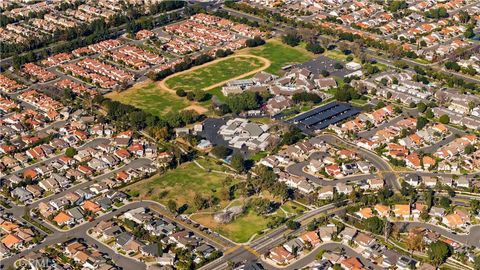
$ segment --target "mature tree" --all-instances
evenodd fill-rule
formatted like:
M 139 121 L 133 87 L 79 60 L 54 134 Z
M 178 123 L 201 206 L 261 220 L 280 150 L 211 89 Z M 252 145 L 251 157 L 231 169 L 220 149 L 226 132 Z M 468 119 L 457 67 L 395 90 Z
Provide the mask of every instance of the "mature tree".
M 260 37 L 257 36 L 252 39 L 248 39 L 246 42 L 246 46 L 249 47 L 255 47 L 260 46 L 265 44 L 265 40 L 264 40 Z
M 449 245 L 442 241 L 435 241 L 437 242 L 433 242 L 429 245 L 427 253 L 430 261 L 436 266 L 438 266 L 445 262 L 447 258 L 451 255 L 451 248 Z
M 425 249 L 425 244 L 423 239 L 423 235 L 415 230 L 416 229 L 411 229 L 406 240 L 407 249 L 409 250 L 413 253 L 415 251 L 423 251 L 424 247 Z
M 282 42 L 286 44 L 293 47 L 299 45 L 300 41 L 301 41 L 301 37 L 299 36 L 297 32 L 291 31 L 282 36 Z
M 469 145 L 466 146 L 464 150 L 464 153 L 467 155 L 469 155 L 476 151 L 476 149 L 474 145 L 469 144 Z
M 305 137 L 305 136 L 299 128 L 295 126 L 291 126 L 291 128 L 290 126 L 287 132 L 286 132 L 282 135 L 282 139 L 280 143 L 282 145 L 291 145 L 296 143 Z
M 417 108 L 418 112 L 422 113 L 426 111 L 427 107 L 425 103 L 421 102 L 420 101 L 417 105 Z
M 237 171 L 241 173 L 245 171 L 246 170 L 245 165 L 245 161 L 243 157 L 239 154 L 234 154 L 232 157 L 231 162 L 231 166 Z
M 275 182 L 269 189 L 269 190 L 275 197 L 280 198 L 284 203 L 290 197 L 291 193 L 289 187 L 283 182 Z
M 392 0 L 386 8 L 386 9 L 394 13 L 400 10 L 405 9 L 409 6 L 408 5 L 405 1 L 401 0 L 394 0 L 393 2 Z
M 230 154 L 231 150 L 226 147 L 222 145 L 218 145 L 218 146 L 213 147 L 212 151 L 211 151 L 213 155 L 217 157 L 218 158 L 223 159 L 227 157 Z
M 324 52 L 325 50 L 320 44 L 316 43 L 307 43 L 306 48 L 309 51 L 313 52 L 315 54 L 320 54 Z
M 461 66 L 456 62 L 450 61 L 448 61 L 445 63 L 445 67 L 450 70 L 453 70 L 457 72 L 461 70 Z
M 445 115 L 440 116 L 439 121 L 439 122 L 443 124 L 447 124 L 451 121 L 450 120 L 449 116 L 445 114 Z
M 200 210 L 207 207 L 207 200 L 200 195 L 201 194 L 196 193 L 193 199 L 193 206 L 198 210 Z
M 469 38 L 473 38 L 475 35 L 475 33 L 472 27 L 468 27 L 464 33 L 464 37 Z
M 364 227 L 376 234 L 382 234 L 384 229 L 384 221 L 378 217 L 374 216 L 375 217 L 371 217 L 364 220 Z
M 250 110 L 258 108 L 258 107 L 262 101 L 262 97 L 259 94 L 259 93 L 247 91 L 240 94 L 231 95 L 226 98 L 225 103 L 228 107 L 233 113 L 239 113 L 243 111 Z
M 299 228 L 300 227 L 300 223 L 293 220 L 288 220 L 286 223 L 287 228 L 292 229 L 290 230 L 295 230 Z
M 433 206 L 434 200 L 434 191 L 430 189 L 426 189 L 428 190 L 424 191 L 423 195 L 427 208 L 429 209 Z
M 321 70 L 321 72 L 320 72 L 323 77 L 328 77 L 330 74 L 331 73 L 327 70 Z
M 442 208 L 446 209 L 450 208 L 451 204 L 451 200 L 448 197 L 442 196 L 439 201 L 439 204 Z
M 420 130 L 428 124 L 428 119 L 427 119 L 423 117 L 418 117 L 417 120 L 416 129 L 419 130 Z
M 170 199 L 167 203 L 167 208 L 168 208 L 170 212 L 176 214 L 177 212 L 177 208 L 178 210 L 177 204 L 174 200 Z
M 229 195 L 231 194 L 229 188 L 225 187 L 222 187 L 219 194 L 221 200 L 227 201 L 225 200 L 230 200 L 231 196 Z
M 340 62 L 336 62 L 333 67 L 338 70 L 343 68 L 343 66 Z
M 76 148 L 70 147 L 66 149 L 65 154 L 68 157 L 73 158 L 73 156 L 75 156 L 77 154 L 77 150 L 75 149 Z
M 480 201 L 478 200 L 470 200 L 470 205 L 471 211 L 473 215 L 477 215 L 480 211 Z
M 425 115 L 427 119 L 432 119 L 434 117 L 434 113 L 433 113 L 432 109 L 428 108 L 425 112 Z
M 181 97 L 185 97 L 187 94 L 187 92 L 183 89 L 178 89 L 177 91 L 176 89 L 176 94 Z
M 314 93 L 302 92 L 298 93 L 296 93 L 292 96 L 292 100 L 296 103 L 305 102 L 312 102 L 316 104 L 321 102 L 322 100 L 322 98 L 318 95 Z

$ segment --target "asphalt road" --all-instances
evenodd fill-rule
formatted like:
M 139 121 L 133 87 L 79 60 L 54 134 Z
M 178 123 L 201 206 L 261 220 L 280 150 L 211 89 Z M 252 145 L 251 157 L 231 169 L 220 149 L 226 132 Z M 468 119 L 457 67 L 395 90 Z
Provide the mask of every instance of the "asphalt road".
M 471 226 L 468 234 L 455 234 L 448 230 L 442 227 L 437 226 L 432 224 L 421 222 L 416 222 L 402 221 L 400 222 L 395 222 L 398 224 L 402 224 L 406 230 L 418 227 L 425 228 L 438 233 L 441 235 L 451 239 L 459 243 L 463 244 L 467 246 L 473 246 L 480 249 L 480 225 Z
M 387 185 L 394 189 L 398 191 L 401 187 L 399 182 L 395 173 L 389 164 L 375 153 L 359 147 L 334 135 L 330 134 L 323 134 L 316 136 L 328 143 L 334 145 L 341 145 L 348 146 L 354 149 L 364 158 L 370 162 L 376 167 L 378 171 L 380 171 Z
M 228 261 L 240 262 L 245 261 L 253 261 L 257 260 L 259 256 L 265 253 L 273 247 L 279 245 L 287 239 L 288 235 L 297 235 L 305 229 L 305 225 L 294 231 L 290 230 L 284 225 L 271 232 L 255 240 L 247 246 L 241 246 L 232 252 L 226 254 L 222 257 L 204 266 L 200 269 L 210 270 L 225 269 Z M 336 208 L 335 204 L 329 204 L 307 212 L 295 221 L 301 222 Z M 307 265 L 313 261 L 308 256 L 301 259 L 296 262 L 295 267 L 302 265 L 302 267 Z M 263 263 L 264 266 L 268 269 L 277 269 L 272 266 L 269 266 Z M 297 268 L 292 268 L 290 266 L 280 269 L 299 269 Z
M 117 265 L 127 270 L 134 269 L 146 269 L 145 264 L 129 258 L 120 255 L 116 253 L 111 249 L 107 248 L 97 241 L 87 235 L 87 231 L 97 225 L 101 221 L 106 221 L 126 211 L 140 207 L 148 207 L 150 203 L 141 201 L 128 204 L 119 209 L 113 211 L 98 218 L 91 222 L 84 223 L 80 225 L 73 230 L 65 232 L 61 231 L 57 231 L 53 234 L 49 236 L 41 243 L 35 246 L 17 254 L 1 260 L 1 265 L 5 268 L 12 265 L 17 260 L 24 257 L 32 252 L 37 252 L 44 247 L 51 246 L 61 243 L 74 238 L 82 238 L 91 244 L 97 244 L 99 250 L 109 255 L 115 263 Z
M 336 251 L 343 251 L 343 254 L 347 257 L 356 257 L 362 262 L 364 266 L 370 267 L 373 269 L 384 269 L 368 260 L 360 254 L 351 248 L 347 245 L 340 243 L 327 243 L 317 247 L 317 248 L 306 256 L 299 260 L 291 264 L 286 268 L 281 269 L 290 269 L 288 270 L 300 269 L 313 262 L 316 258 L 317 253 L 321 250 Z
M 130 168 L 138 168 L 146 165 L 151 164 L 151 160 L 144 158 L 139 158 L 141 159 L 136 159 L 125 165 L 117 169 L 105 174 L 99 176 L 88 181 L 71 187 L 65 190 L 47 197 L 45 197 L 35 201 L 31 204 L 27 206 L 19 206 L 11 203 L 12 208 L 6 210 L 7 213 L 11 213 L 17 218 L 18 218 L 24 215 L 27 208 L 32 209 L 37 207 L 39 203 L 46 201 L 50 201 L 61 197 L 70 192 L 88 187 L 92 185 L 96 181 L 100 181 L 109 178 L 113 176 L 118 172 Z
M 306 178 L 310 181 L 318 185 L 323 186 L 335 185 L 339 183 L 345 183 L 356 182 L 364 180 L 371 179 L 377 176 L 373 174 L 359 175 L 347 176 L 342 178 L 336 179 L 328 179 L 328 180 L 320 178 L 308 173 L 304 172 L 303 169 L 305 166 L 309 164 L 309 161 L 302 161 L 304 162 L 299 162 L 292 165 L 286 168 L 286 171 L 291 174 L 299 176 L 302 176 Z
M 36 163 L 25 167 L 21 169 L 11 173 L 12 174 L 19 174 L 23 173 L 26 169 L 34 167 L 38 167 L 56 159 L 64 155 L 63 151 L 61 154 L 56 155 L 49 158 Z M 90 141 L 77 148 L 77 151 L 90 147 L 95 147 L 102 144 L 108 144 L 110 143 L 110 139 L 104 138 L 97 138 L 95 139 Z

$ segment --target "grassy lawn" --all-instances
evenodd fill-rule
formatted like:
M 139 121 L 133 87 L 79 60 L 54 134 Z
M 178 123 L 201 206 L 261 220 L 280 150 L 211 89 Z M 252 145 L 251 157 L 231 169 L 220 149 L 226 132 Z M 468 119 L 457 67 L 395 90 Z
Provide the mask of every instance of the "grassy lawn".
M 171 199 L 175 201 L 179 207 L 187 203 L 188 207 L 185 213 L 192 213 L 196 210 L 192 205 L 193 199 L 196 193 L 202 195 L 203 197 L 214 196 L 218 198 L 222 186 L 222 182 L 227 176 L 221 173 L 209 172 L 202 169 L 192 162 L 182 164 L 177 168 L 159 176 L 155 176 L 151 178 L 134 184 L 125 188 L 125 191 L 136 199 L 148 199 L 157 201 L 165 205 Z M 197 161 L 206 169 L 225 171 L 229 169 L 225 166 L 219 165 L 212 159 L 198 159 Z M 221 202 L 223 208 L 228 202 Z
M 153 82 L 145 84 L 139 84 L 123 92 L 111 92 L 105 96 L 119 102 L 135 106 L 155 115 L 160 116 L 171 111 L 179 111 L 189 106 L 189 102 L 185 98 L 181 98 L 171 93 L 161 89 Z
M 257 153 L 250 157 L 251 160 L 252 158 L 252 160 L 257 162 L 260 161 L 260 160 L 268 155 L 268 153 L 263 151 L 261 151 Z
M 334 49 L 335 50 L 327 50 L 322 54 L 325 56 L 334 59 L 338 61 L 346 61 L 348 55 L 346 55 L 342 52 Z M 353 53 L 352 56 L 354 56 Z
M 229 224 L 219 224 L 214 221 L 212 214 L 204 214 L 194 215 L 192 218 L 197 222 L 212 229 L 213 230 L 234 241 L 239 243 L 243 243 L 248 241 L 253 235 L 262 231 L 268 228 L 267 225 L 268 222 L 271 218 L 258 215 L 251 211 L 237 218 Z
M 168 87 L 175 90 L 179 89 L 190 90 L 203 89 L 210 86 L 241 75 L 262 67 L 264 64 L 261 59 L 259 59 L 247 56 L 239 56 L 237 57 L 225 59 L 210 65 L 205 66 L 170 78 L 165 81 Z
M 432 63 L 432 62 L 425 59 L 419 58 L 414 59 L 412 60 L 421 64 L 428 64 Z
M 216 87 L 208 91 L 212 96 L 216 96 L 218 100 L 218 101 L 223 102 L 224 102 L 226 98 L 221 91 L 222 87 L 220 86 L 218 87 Z
M 353 103 L 355 105 L 363 106 L 367 104 L 368 104 L 368 100 L 358 99 L 354 99 L 356 100 L 352 100 L 351 103 Z
M 285 211 L 297 215 L 302 213 L 306 211 L 307 210 L 304 206 L 293 201 L 288 201 L 281 206 Z
M 245 51 L 248 55 L 248 53 L 266 58 L 271 61 L 271 65 L 264 71 L 276 74 L 280 72 L 282 67 L 288 65 L 288 64 L 301 63 L 308 61 L 315 58 L 315 56 L 313 53 L 309 52 L 300 46 L 295 47 L 291 47 L 282 43 L 278 40 L 270 40 L 264 45 L 259 47 L 247 49 Z

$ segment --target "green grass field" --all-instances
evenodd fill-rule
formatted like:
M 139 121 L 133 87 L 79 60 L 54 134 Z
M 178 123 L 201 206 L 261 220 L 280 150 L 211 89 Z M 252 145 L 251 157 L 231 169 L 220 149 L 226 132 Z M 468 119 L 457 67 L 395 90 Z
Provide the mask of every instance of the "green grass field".
M 277 40 L 269 40 L 265 45 L 254 48 L 245 48 L 235 53 L 235 58 L 230 57 L 178 75 L 166 79 L 165 83 L 169 88 L 189 90 L 204 89 L 236 77 L 247 78 L 253 76 L 249 72 L 261 68 L 265 63 L 260 59 L 248 55 L 253 55 L 265 58 L 271 62 L 269 67 L 265 71 L 276 74 L 280 72 L 282 67 L 289 64 L 300 63 L 313 59 L 315 56 L 300 46 L 292 47 L 286 45 Z M 185 98 L 179 97 L 170 91 L 163 89 L 157 84 L 153 82 L 147 83 L 140 83 L 125 91 L 121 92 L 111 92 L 105 96 L 117 101 L 137 107 L 155 115 L 160 116 L 172 111 L 179 111 L 184 109 L 195 103 L 190 102 Z M 225 101 L 225 97 L 221 92 L 221 86 L 219 85 L 208 91 L 213 95 L 221 102 Z M 198 104 L 207 109 L 211 101 L 208 101 Z
M 190 90 L 201 90 L 205 88 L 241 75 L 262 67 L 264 64 L 261 59 L 259 59 L 247 56 L 240 56 L 238 57 L 225 59 L 210 65 L 205 66 L 177 76 L 174 76 L 166 80 L 166 85 L 170 88 L 175 90 L 179 89 Z
M 238 243 L 243 243 L 248 241 L 254 234 L 259 233 L 264 230 L 268 228 L 267 225 L 271 218 L 258 215 L 250 211 L 241 216 L 237 217 L 235 220 L 228 224 L 219 224 L 214 221 L 212 214 L 200 214 L 192 216 L 193 220 L 201 224 L 210 228 L 228 238 Z
M 171 199 L 177 202 L 179 207 L 186 203 L 189 206 L 186 213 L 192 213 L 196 211 L 192 205 L 193 198 L 197 192 L 205 198 L 212 195 L 219 197 L 220 190 L 222 186 L 222 181 L 227 177 L 225 174 L 207 171 L 208 169 L 213 170 L 228 171 L 228 168 L 222 165 L 218 165 L 214 159 L 197 160 L 207 170 L 203 170 L 193 162 L 184 163 L 177 168 L 166 173 L 160 176 L 155 176 L 149 179 L 141 181 L 125 188 L 125 191 L 138 199 L 150 199 L 165 204 Z M 228 202 L 221 202 L 221 206 L 225 206 Z
M 119 92 L 112 92 L 106 95 L 107 97 L 117 101 L 137 107 L 155 115 L 160 116 L 171 111 L 179 111 L 189 106 L 189 102 L 185 99 L 177 96 L 169 92 L 159 89 L 158 88 L 155 83 L 152 82 L 141 86 L 137 85 L 126 91 L 118 93 Z
M 282 67 L 288 65 L 288 64 L 301 63 L 308 61 L 316 57 L 315 56 L 300 46 L 296 47 L 291 47 L 282 43 L 277 40 L 269 40 L 264 46 L 248 49 L 248 53 L 266 58 L 271 61 L 271 65 L 264 71 L 276 74 L 280 72 Z

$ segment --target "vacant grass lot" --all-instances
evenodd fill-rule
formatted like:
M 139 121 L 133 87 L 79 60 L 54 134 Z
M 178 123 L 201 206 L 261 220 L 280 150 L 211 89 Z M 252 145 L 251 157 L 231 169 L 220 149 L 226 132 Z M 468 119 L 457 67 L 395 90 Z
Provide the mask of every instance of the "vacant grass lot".
M 206 197 L 213 195 L 218 198 L 222 185 L 222 181 L 227 177 L 224 173 L 210 172 L 208 170 L 212 170 L 229 171 L 226 167 L 216 164 L 213 159 L 207 159 L 203 160 L 199 159 L 199 163 L 206 169 L 202 169 L 193 162 L 184 163 L 177 168 L 159 176 L 155 176 L 149 179 L 141 181 L 125 188 L 125 191 L 137 199 L 147 199 L 157 201 L 165 205 L 171 199 L 175 201 L 179 207 L 187 203 L 188 207 L 185 213 L 192 213 L 196 211 L 191 204 L 196 193 Z M 221 206 L 226 206 L 227 202 L 221 202 Z
M 272 218 L 258 215 L 250 211 L 242 216 L 238 217 L 232 222 L 228 224 L 219 224 L 214 221 L 212 214 L 199 214 L 192 216 L 192 219 L 201 224 L 208 227 L 226 237 L 238 243 L 243 243 L 248 241 L 254 234 L 259 233 L 263 230 L 267 229 L 267 223 Z
M 160 116 L 172 111 L 179 111 L 189 106 L 189 101 L 176 95 L 157 87 L 156 83 L 152 82 L 136 84 L 135 86 L 123 92 L 112 92 L 106 95 L 107 97 L 125 104 L 133 105 L 155 115 Z
M 175 75 L 167 79 L 165 83 L 170 88 L 174 90 L 183 89 L 188 91 L 191 90 L 201 90 L 211 86 L 242 75 L 262 67 L 265 63 L 260 59 L 246 55 L 244 56 L 237 56 L 225 59 L 212 64 L 208 64 L 200 68 L 175 76 Z
M 276 74 L 280 72 L 282 67 L 290 64 L 301 63 L 314 59 L 315 55 L 312 53 L 299 46 L 295 47 L 291 47 L 282 43 L 281 41 L 277 40 L 269 40 L 266 44 L 260 47 L 246 49 L 243 53 L 247 54 L 251 54 L 263 57 L 271 61 L 271 65 L 264 71 Z

